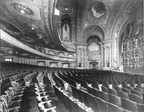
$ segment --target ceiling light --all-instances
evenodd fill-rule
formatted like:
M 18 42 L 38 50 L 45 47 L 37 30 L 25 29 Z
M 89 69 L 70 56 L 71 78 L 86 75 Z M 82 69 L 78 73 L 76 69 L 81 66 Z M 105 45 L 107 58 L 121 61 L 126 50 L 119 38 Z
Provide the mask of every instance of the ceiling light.
M 31 29 L 34 30 L 36 28 L 32 26 Z
M 32 10 L 26 6 L 22 4 L 17 3 L 13 3 L 13 7 L 14 9 L 22 14 L 27 15 L 33 15 L 34 14 Z
M 23 14 L 25 14 L 25 11 L 23 10 L 18 11 Z
M 69 8 L 65 8 L 66 12 L 68 9 Z

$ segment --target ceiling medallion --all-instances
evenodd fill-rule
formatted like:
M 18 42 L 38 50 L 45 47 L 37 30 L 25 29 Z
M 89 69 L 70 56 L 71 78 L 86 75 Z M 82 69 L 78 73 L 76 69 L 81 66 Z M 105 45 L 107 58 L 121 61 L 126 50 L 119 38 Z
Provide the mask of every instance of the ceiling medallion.
M 32 10 L 29 8 L 23 5 L 18 3 L 14 3 L 13 6 L 14 9 L 20 13 L 24 15 L 33 15 L 34 14 Z
M 94 17 L 99 18 L 105 14 L 106 10 L 105 5 L 101 2 L 97 2 L 92 6 L 91 10 L 93 14 L 93 16 L 96 16 Z

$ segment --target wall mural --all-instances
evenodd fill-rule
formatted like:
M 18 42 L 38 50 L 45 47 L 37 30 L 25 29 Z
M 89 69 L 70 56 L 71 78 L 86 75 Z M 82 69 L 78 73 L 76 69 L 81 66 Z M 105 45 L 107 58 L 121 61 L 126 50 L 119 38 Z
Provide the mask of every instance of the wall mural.
M 124 69 L 125 71 L 132 70 L 142 70 L 143 72 L 144 64 L 144 47 L 143 42 L 144 44 L 143 31 L 143 26 L 142 21 L 140 21 L 136 24 L 134 24 L 134 22 L 129 23 L 127 26 L 125 32 L 124 30 L 124 34 L 121 35 L 122 41 L 121 54 L 122 64 L 124 65 Z M 137 29 L 134 29 L 135 28 Z

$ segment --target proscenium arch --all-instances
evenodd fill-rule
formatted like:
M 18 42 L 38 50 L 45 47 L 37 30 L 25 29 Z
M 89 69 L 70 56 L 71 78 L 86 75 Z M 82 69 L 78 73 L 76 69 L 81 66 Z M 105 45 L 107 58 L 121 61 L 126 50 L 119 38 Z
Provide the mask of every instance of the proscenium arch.
M 94 36 L 94 35 L 99 37 L 102 42 L 104 39 L 104 31 L 103 30 L 100 26 L 94 25 L 91 26 L 87 27 L 84 31 L 83 39 L 85 44 L 86 44 L 89 37 Z

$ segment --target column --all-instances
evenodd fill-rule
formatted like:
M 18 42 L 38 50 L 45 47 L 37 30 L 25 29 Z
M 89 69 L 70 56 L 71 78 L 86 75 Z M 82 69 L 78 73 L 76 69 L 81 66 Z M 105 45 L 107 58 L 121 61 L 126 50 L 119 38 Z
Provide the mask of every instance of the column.
M 0 97 L 1 95 L 1 88 L 2 80 L 0 80 Z
M 100 62 L 101 66 L 99 67 L 103 67 L 103 43 L 100 43 L 100 46 L 101 50 L 100 48 L 101 52 L 100 50 L 101 55 L 100 53 L 101 58 L 99 59 L 101 59 Z
M 105 47 L 103 45 L 103 67 L 105 67 Z
M 62 33 L 61 22 L 59 23 L 58 24 L 59 36 L 59 38 L 62 42 Z
M 86 46 L 84 46 L 84 68 L 88 67 L 86 66 L 87 64 L 85 63 L 87 63 L 86 59 L 87 61 L 86 56 Z
M 106 63 L 107 59 L 107 50 L 105 45 L 105 67 L 107 67 Z
M 76 22 L 71 22 L 71 41 L 74 42 L 76 41 Z
M 112 64 L 112 57 L 111 53 L 112 55 L 111 50 L 111 45 L 109 46 L 110 54 L 110 65 L 109 65 L 111 68 Z

